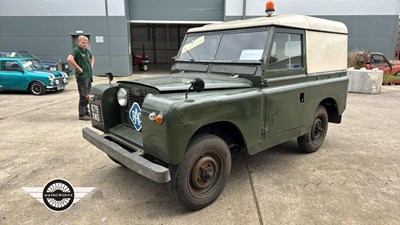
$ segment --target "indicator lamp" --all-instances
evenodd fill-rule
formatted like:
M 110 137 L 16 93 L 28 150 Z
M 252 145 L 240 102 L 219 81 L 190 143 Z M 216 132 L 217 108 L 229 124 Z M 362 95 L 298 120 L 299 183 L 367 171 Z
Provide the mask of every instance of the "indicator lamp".
M 156 112 L 153 112 L 149 114 L 149 118 L 150 120 L 160 124 L 163 123 L 163 114 L 161 113 L 157 115 Z
M 90 94 L 86 96 L 86 100 L 90 101 L 94 101 L 95 100 L 95 96 L 92 94 Z

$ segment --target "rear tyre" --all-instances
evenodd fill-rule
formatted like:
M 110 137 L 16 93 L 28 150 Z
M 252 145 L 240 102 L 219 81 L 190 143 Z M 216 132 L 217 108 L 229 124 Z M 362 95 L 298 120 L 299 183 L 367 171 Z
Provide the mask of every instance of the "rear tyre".
M 35 81 L 36 82 L 32 82 L 29 88 L 30 92 L 35 95 L 44 95 L 46 91 L 46 90 L 43 84 L 39 82 Z
M 230 173 L 231 165 L 231 157 L 229 149 L 226 143 L 220 138 L 214 135 L 205 134 L 207 135 L 200 135 L 190 142 L 181 164 L 179 164 L 176 168 L 170 168 L 171 174 L 171 180 L 168 184 L 169 191 L 182 205 L 191 210 L 198 210 L 207 206 L 216 200 L 225 188 Z
M 321 146 L 323 143 L 327 133 L 328 127 L 328 115 L 324 106 L 320 105 L 319 105 L 314 115 L 314 118 L 310 132 L 304 135 L 297 138 L 298 145 L 299 147 L 303 152 L 310 153 L 317 151 Z
M 138 67 L 140 71 L 143 71 L 143 68 L 141 64 L 139 64 Z

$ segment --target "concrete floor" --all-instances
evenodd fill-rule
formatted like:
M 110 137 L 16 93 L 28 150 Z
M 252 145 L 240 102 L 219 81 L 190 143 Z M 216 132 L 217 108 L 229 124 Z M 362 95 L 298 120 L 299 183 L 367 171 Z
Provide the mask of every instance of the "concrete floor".
M 382 93 L 377 95 L 355 94 L 350 93 L 342 124 L 331 124 L 324 144 L 318 152 L 311 154 L 302 154 L 293 140 L 252 156 L 241 153 L 233 154 L 232 172 L 227 187 L 217 201 L 205 209 L 195 212 L 189 212 L 168 196 L 166 185 L 155 183 L 114 163 L 104 154 L 82 138 L 81 129 L 90 126 L 90 122 L 78 120 L 77 114 L 78 92 L 72 76 L 66 90 L 59 93 L 50 93 L 43 96 L 33 96 L 28 93 L 6 92 L 0 94 L 0 197 L 0 224 L 272 224 L 347 224 L 400 224 L 400 118 L 400 86 L 383 87 Z M 75 187 L 95 187 L 95 189 L 66 211 L 59 213 L 52 212 L 24 191 L 22 187 L 42 187 L 49 181 L 56 178 L 66 179 Z M 134 73 L 133 78 L 154 75 L 150 73 Z M 94 83 L 104 83 L 107 79 L 96 77 Z

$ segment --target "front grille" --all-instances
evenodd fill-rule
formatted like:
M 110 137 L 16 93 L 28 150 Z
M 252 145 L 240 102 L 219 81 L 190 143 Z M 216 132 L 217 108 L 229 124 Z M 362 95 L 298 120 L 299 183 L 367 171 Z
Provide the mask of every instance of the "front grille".
M 130 88 L 128 94 L 128 102 L 127 106 L 123 107 L 122 108 L 121 113 L 122 111 L 122 124 L 129 127 L 134 128 L 133 124 L 129 116 L 129 111 L 135 101 L 136 102 L 138 103 L 141 108 L 146 95 L 146 91 L 141 89 L 135 88 Z
M 57 71 L 62 71 L 62 64 L 58 63 L 60 64 L 57 64 L 56 69 L 57 67 Z
M 54 79 L 52 85 L 53 83 L 53 85 L 63 84 L 63 85 L 67 83 L 64 83 L 64 78 L 62 77 L 59 78 L 56 78 Z M 56 82 L 57 79 L 59 82 L 58 84 Z

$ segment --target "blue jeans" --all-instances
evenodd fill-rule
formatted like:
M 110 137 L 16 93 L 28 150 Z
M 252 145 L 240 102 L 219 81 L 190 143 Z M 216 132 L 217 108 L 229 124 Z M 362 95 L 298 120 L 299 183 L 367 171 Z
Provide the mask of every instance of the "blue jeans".
M 85 78 L 77 77 L 76 80 L 77 80 L 79 96 L 79 106 L 78 104 L 79 117 L 86 116 L 84 115 L 89 115 L 88 105 L 88 101 L 86 98 L 86 97 L 90 92 L 92 85 L 92 78 Z

